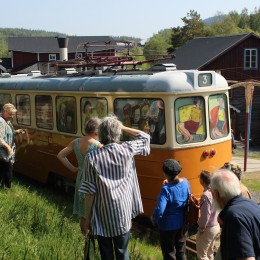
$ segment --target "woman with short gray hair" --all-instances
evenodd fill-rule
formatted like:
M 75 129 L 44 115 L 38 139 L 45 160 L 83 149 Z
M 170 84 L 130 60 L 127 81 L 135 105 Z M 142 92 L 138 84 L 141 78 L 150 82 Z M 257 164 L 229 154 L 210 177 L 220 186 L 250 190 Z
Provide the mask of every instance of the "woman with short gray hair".
M 13 166 L 15 159 L 15 148 L 14 135 L 22 133 L 24 130 L 22 129 L 14 130 L 13 126 L 11 122 L 17 111 L 17 110 L 14 105 L 10 103 L 6 103 L 3 107 L 0 118 L 0 181 L 1 185 L 8 187 L 6 188 L 11 188 L 11 184 L 13 175 Z
M 86 218 L 81 220 L 80 224 L 82 233 L 86 235 L 90 227 L 93 235 L 97 235 L 99 247 L 102 260 L 122 259 L 129 260 L 128 245 L 130 237 L 131 219 L 143 212 L 143 208 L 140 193 L 134 158 L 135 155 L 142 155 L 147 156 L 150 152 L 150 136 L 142 131 L 137 129 L 126 127 L 114 116 L 110 116 L 103 119 L 98 131 L 100 140 L 105 146 L 88 154 L 85 159 L 85 178 L 79 191 L 86 195 L 85 201 L 86 203 Z M 132 136 L 132 140 L 120 143 L 120 136 L 122 131 Z

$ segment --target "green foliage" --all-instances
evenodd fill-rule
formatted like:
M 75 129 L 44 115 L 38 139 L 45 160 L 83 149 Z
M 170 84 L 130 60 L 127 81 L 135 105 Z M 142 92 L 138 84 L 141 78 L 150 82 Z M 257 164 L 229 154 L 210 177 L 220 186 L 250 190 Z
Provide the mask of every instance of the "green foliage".
M 121 41 L 125 42 L 123 41 L 128 41 L 137 43 L 141 42 L 142 39 L 141 38 L 126 36 L 112 36 L 112 38 L 116 41 Z
M 170 39 L 171 37 L 171 29 L 166 29 L 158 32 L 158 34 L 154 35 L 144 47 L 144 55 L 147 61 L 148 60 L 160 58 L 155 54 L 167 55 L 168 53 L 168 49 L 171 45 Z
M 246 8 L 242 10 L 241 14 L 239 14 L 235 11 L 230 12 L 227 16 L 219 13 L 216 15 L 216 19 L 213 19 L 209 22 L 207 19 L 207 25 L 201 20 L 200 16 L 196 11 L 192 10 L 187 14 L 187 16 L 182 18 L 184 25 L 183 27 L 173 27 L 172 29 L 171 46 L 168 50 L 171 52 L 183 45 L 188 41 L 194 38 L 198 37 L 219 36 L 223 36 L 244 33 L 248 33 L 253 32 L 258 35 L 260 34 L 260 8 L 255 10 L 253 14 L 248 14 L 248 10 Z
M 181 27 L 172 28 L 172 34 L 171 41 L 172 45 L 170 49 L 168 50 L 172 51 L 178 48 L 183 45 L 188 41 L 192 39 L 197 37 L 208 36 L 206 31 L 205 28 L 206 26 L 202 21 L 199 14 L 196 11 L 192 10 L 188 13 L 187 12 L 187 17 L 183 17 L 182 20 L 185 26 Z
M 66 36 L 66 35 L 61 33 L 55 32 L 50 32 L 42 30 L 31 30 L 20 28 L 0 28 L 0 38 L 2 34 L 2 37 L 6 38 L 11 37 L 34 37 L 59 36 Z
M 10 55 L 8 51 L 8 48 L 7 43 L 5 39 L 1 38 L 1 34 L 0 37 L 0 58 L 5 58 L 10 57 Z
M 240 28 L 236 26 L 236 23 L 232 17 L 228 16 L 226 16 L 223 21 L 218 22 L 212 25 L 213 33 L 219 36 L 225 36 L 234 34 L 238 34 L 243 33 L 250 32 L 249 30 L 245 28 L 245 29 Z

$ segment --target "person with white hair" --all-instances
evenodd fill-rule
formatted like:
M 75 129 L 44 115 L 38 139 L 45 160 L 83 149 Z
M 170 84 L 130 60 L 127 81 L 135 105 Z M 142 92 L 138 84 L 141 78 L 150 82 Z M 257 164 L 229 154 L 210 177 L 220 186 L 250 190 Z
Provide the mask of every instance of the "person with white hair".
M 211 189 L 215 204 L 218 210 L 220 210 L 219 217 L 222 224 L 222 231 L 220 239 L 220 245 L 221 259 L 242 259 L 247 260 L 260 259 L 260 207 L 253 201 L 242 196 L 241 192 L 239 179 L 237 177 L 234 173 L 227 169 L 220 169 L 212 175 L 211 184 Z
M 228 169 L 234 173 L 237 177 L 239 179 L 240 183 L 241 194 L 246 198 L 252 199 L 252 197 L 249 190 L 248 189 L 241 181 L 242 170 L 240 166 L 241 165 L 239 165 L 235 163 L 226 162 L 223 166 L 222 168 L 224 169 Z
M 23 131 L 25 130 L 21 129 L 14 130 L 13 126 L 11 122 L 17 111 L 17 110 L 14 105 L 10 103 L 6 103 L 3 107 L 0 117 L 0 184 L 7 187 L 7 188 L 11 188 L 11 184 L 13 175 L 13 164 L 15 160 L 15 149 L 14 134 L 19 134 L 25 132 Z
M 129 259 L 128 244 L 130 239 L 131 219 L 143 212 L 143 209 L 137 176 L 134 157 L 136 155 L 148 156 L 150 152 L 150 136 L 142 131 L 124 126 L 114 115 L 103 118 L 98 130 L 99 140 L 104 146 L 87 154 L 85 161 L 84 174 L 83 182 L 79 191 L 87 196 L 85 197 L 86 207 L 86 213 L 85 218 L 81 218 L 80 224 L 83 235 L 87 234 L 90 228 L 93 235 L 97 236 L 101 258 L 103 260 L 123 259 L 125 260 Z M 120 137 L 123 132 L 133 136 L 131 141 L 120 142 Z

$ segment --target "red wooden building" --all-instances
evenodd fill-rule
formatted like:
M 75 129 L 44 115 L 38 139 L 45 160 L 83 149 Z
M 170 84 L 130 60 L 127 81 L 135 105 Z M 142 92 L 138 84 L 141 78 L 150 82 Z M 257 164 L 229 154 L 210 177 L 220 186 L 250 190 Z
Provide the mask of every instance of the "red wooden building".
M 13 73 L 27 73 L 34 70 L 39 70 L 43 72 L 46 70 L 45 63 L 57 61 L 62 59 L 60 49 L 57 38 L 55 37 L 8 37 L 8 48 L 11 53 L 12 68 L 11 71 Z M 106 36 L 71 36 L 67 38 L 67 60 L 79 59 L 84 58 L 86 54 L 96 56 L 115 56 L 116 43 L 113 38 Z
M 218 71 L 229 81 L 231 86 L 236 82 L 253 81 L 260 82 L 260 37 L 252 33 L 246 33 L 248 34 L 243 34 L 227 36 L 194 38 L 194 39 L 189 41 L 174 52 L 176 58 L 172 61 L 177 65 L 177 69 L 187 69 L 210 70 Z M 245 132 L 246 110 L 245 92 L 245 88 L 241 86 L 230 90 L 230 104 L 233 105 L 237 109 L 231 109 L 232 128 L 234 129 L 236 139 L 245 138 Z M 253 95 L 251 126 L 251 133 L 250 137 L 253 144 L 260 144 L 260 119 L 260 87 L 255 87 Z

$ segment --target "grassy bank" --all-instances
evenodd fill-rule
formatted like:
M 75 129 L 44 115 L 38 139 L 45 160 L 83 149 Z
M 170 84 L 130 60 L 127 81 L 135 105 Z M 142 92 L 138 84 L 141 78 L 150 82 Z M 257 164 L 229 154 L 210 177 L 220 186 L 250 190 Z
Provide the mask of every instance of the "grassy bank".
M 245 174 L 242 175 L 242 182 L 248 189 L 253 191 L 260 192 L 260 180 L 259 175 L 260 177 L 260 172 L 250 173 L 252 172 Z
M 12 189 L 0 189 L 0 217 L 1 221 L 0 230 L 0 259 L 25 259 L 34 260 L 41 259 L 71 260 L 83 258 L 84 244 L 85 240 L 81 234 L 77 218 L 71 214 L 72 210 L 72 194 L 61 193 L 42 185 L 18 178 L 14 181 Z M 162 259 L 159 247 L 149 245 L 137 238 L 132 238 L 130 244 L 129 248 L 131 255 L 131 259 Z M 99 260 L 99 257 L 94 258 Z

